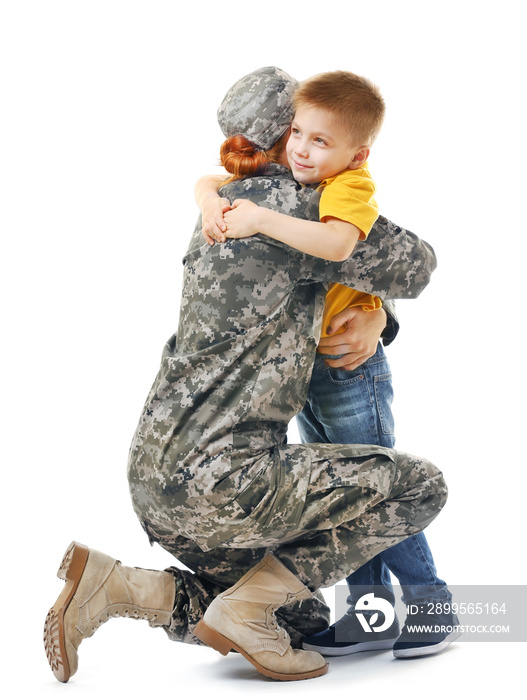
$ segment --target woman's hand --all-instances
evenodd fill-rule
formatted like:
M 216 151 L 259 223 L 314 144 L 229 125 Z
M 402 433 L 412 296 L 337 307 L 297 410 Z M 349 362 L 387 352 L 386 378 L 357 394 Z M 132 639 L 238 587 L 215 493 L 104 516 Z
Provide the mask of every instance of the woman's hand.
M 249 200 L 237 199 L 232 204 L 230 210 L 225 213 L 224 218 L 226 229 L 224 233 L 227 238 L 234 238 L 238 239 L 252 236 L 260 232 L 260 226 L 259 222 L 261 213 L 261 208 Z
M 351 371 L 355 369 L 368 359 L 375 354 L 380 337 L 386 325 L 387 315 L 383 308 L 372 311 L 366 311 L 359 307 L 349 307 L 331 318 L 327 332 L 331 334 L 321 339 L 317 351 L 322 354 L 335 354 L 344 355 L 340 358 L 324 360 L 329 366 Z M 337 333 L 342 327 L 346 328 L 343 332 Z

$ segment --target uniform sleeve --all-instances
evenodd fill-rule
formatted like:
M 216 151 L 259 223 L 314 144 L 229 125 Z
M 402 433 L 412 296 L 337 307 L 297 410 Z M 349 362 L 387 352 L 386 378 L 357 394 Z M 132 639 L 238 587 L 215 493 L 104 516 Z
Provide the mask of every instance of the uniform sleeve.
M 389 345 L 395 338 L 399 330 L 399 324 L 394 303 L 393 300 L 387 300 L 383 302 L 383 307 L 387 315 L 387 324 L 381 336 L 382 337 L 384 346 Z
M 320 283 L 327 289 L 331 282 L 336 282 L 379 297 L 384 301 L 388 299 L 415 299 L 429 283 L 431 275 L 437 264 L 435 254 L 431 246 L 409 231 L 391 222 L 383 216 L 379 216 L 372 228 L 368 240 L 357 242 L 352 256 L 343 262 L 334 262 L 302 253 L 280 242 L 262 236 L 270 245 L 287 249 L 288 273 L 291 284 L 303 284 Z M 289 178 L 256 177 L 230 183 L 222 189 L 222 194 L 230 199 L 247 198 L 258 204 L 300 218 L 319 221 L 320 193 L 301 186 Z M 201 241 L 198 234 L 194 242 Z
M 428 284 L 437 264 L 436 256 L 432 247 L 413 233 L 393 223 L 384 217 L 379 216 L 373 227 L 367 240 L 358 242 L 351 257 L 343 262 L 331 262 L 291 250 L 290 257 L 291 274 L 304 283 L 319 282 L 327 286 L 333 281 L 379 297 L 384 300 L 391 299 L 409 299 L 416 298 Z

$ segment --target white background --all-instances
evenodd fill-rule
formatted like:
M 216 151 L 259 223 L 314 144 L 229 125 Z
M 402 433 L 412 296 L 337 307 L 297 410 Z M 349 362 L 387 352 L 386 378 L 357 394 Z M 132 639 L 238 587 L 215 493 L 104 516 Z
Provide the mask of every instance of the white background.
M 280 1 L 185 4 L 173 1 L 3 1 L 0 12 L 2 335 L 2 615 L 5 650 L 0 685 L 16 697 L 33 692 L 35 697 L 106 697 L 193 693 L 243 694 L 268 692 L 270 686 L 242 658 L 166 641 L 164 633 L 130 621 L 113 621 L 81 646 L 80 670 L 66 688 L 55 681 L 47 666 L 41 640 L 44 616 L 62 588 L 54 573 L 68 544 L 74 538 L 134 565 L 161 569 L 173 563 L 163 549 L 150 547 L 131 508 L 126 481 L 127 450 L 164 343 L 177 326 L 183 255 L 198 212 L 193 200 L 193 183 L 201 173 L 214 171 L 221 138 L 215 111 L 228 87 L 241 76 L 264 65 L 277 65 L 300 79 L 325 70 L 348 69 L 368 76 L 382 88 L 388 116 L 370 159 L 382 213 L 433 243 L 440 265 L 419 301 L 400 303 L 401 333 L 389 351 L 395 381 L 398 448 L 432 458 L 444 471 L 450 488 L 449 504 L 427 532 L 441 577 L 453 584 L 525 584 L 524 554 L 525 433 L 524 324 L 525 239 L 525 52 L 519 1 L 373 2 L 294 3 Z M 335 660 L 327 677 L 298 684 L 271 683 L 273 693 L 312 697 L 379 692 L 390 698 L 406 698 L 410 688 L 424 698 L 442 698 L 457 688 L 456 696 L 491 697 L 519 678 L 525 644 L 458 644 L 437 658 L 398 662 L 388 653 Z

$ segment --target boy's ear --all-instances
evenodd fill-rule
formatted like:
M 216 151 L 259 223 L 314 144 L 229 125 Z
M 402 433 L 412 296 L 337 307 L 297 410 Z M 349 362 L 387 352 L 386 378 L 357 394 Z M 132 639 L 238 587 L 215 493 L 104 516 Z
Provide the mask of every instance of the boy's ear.
M 357 169 L 363 165 L 367 160 L 369 156 L 370 152 L 370 148 L 367 146 L 361 146 L 354 156 L 349 165 L 349 169 L 352 170 Z

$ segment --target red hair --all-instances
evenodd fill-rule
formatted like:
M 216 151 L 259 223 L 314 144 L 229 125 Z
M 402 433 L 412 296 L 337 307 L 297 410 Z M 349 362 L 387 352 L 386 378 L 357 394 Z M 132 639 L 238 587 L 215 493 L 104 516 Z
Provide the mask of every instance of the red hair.
M 270 163 L 277 162 L 279 158 L 286 140 L 290 134 L 288 129 L 283 136 L 276 142 L 272 148 L 266 151 L 262 151 L 244 136 L 240 134 L 229 137 L 222 144 L 220 150 L 220 163 L 232 176 L 227 182 L 246 177 L 264 173 Z

